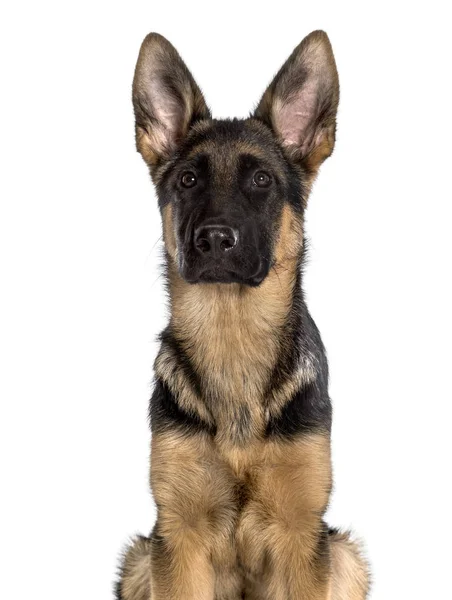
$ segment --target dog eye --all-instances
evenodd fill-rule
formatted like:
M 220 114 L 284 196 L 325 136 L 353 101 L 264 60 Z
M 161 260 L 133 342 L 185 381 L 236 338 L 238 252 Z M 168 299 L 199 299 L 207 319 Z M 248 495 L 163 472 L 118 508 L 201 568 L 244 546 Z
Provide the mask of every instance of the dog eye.
M 270 185 L 272 180 L 270 175 L 267 173 L 263 171 L 257 171 L 254 176 L 253 181 L 254 185 L 264 188 L 269 186 Z
M 186 172 L 182 175 L 181 180 L 181 182 L 182 186 L 186 188 L 190 188 L 194 187 L 197 183 L 197 179 L 194 173 L 192 172 Z

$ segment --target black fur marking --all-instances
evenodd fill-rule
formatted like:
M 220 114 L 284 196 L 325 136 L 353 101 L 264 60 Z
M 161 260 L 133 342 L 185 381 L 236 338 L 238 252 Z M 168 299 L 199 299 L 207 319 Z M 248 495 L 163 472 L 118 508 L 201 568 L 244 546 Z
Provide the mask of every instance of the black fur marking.
M 315 556 L 316 560 L 321 563 L 328 564 L 330 560 L 330 554 L 331 556 L 330 547 L 330 536 L 328 527 L 326 523 L 322 520 L 322 528 L 319 534 L 317 542 L 317 547 Z
M 156 380 L 154 390 L 151 398 L 149 412 L 152 433 L 155 433 L 176 427 L 180 428 L 187 432 L 205 432 L 215 436 L 215 427 L 204 421 L 197 415 L 186 411 L 182 409 L 167 385 L 160 380 Z
M 121 586 L 122 576 L 120 576 L 120 578 L 114 585 L 114 599 L 117 600 L 123 600 L 123 598 L 121 590 Z
M 170 350 L 174 357 L 177 357 L 177 365 L 184 373 L 186 379 L 197 396 L 202 396 L 202 388 L 200 379 L 186 353 L 172 333 L 171 328 L 167 327 L 160 335 L 160 339 L 162 343 L 162 348 L 165 347 Z
M 324 347 L 318 330 L 308 311 L 303 296 L 301 284 L 302 270 L 304 254 L 299 266 L 292 304 L 283 335 L 286 341 L 286 350 L 282 352 L 272 375 L 267 397 L 270 397 L 272 391 L 277 391 L 285 382 L 293 377 L 295 372 L 307 359 L 315 372 L 315 379 L 312 383 L 302 386 L 285 405 L 277 417 L 270 417 L 266 430 L 266 436 L 291 437 L 300 433 L 321 429 L 329 432 L 331 428 L 332 412 L 331 404 L 328 394 L 328 367 Z
M 323 396 L 316 382 L 301 388 L 283 408 L 277 417 L 271 417 L 267 425 L 266 432 L 266 437 L 279 436 L 287 439 L 301 433 L 322 429 L 329 431 L 331 424 L 331 405 L 328 396 Z
M 235 488 L 235 493 L 236 505 L 239 513 L 241 512 L 249 500 L 250 494 L 249 484 L 248 477 L 246 477 L 245 481 L 237 481 Z

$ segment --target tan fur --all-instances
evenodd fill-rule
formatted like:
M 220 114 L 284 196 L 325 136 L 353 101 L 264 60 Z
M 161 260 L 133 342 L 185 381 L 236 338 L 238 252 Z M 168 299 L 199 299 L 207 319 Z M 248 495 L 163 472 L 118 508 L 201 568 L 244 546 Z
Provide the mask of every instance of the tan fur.
M 365 600 L 369 589 L 369 577 L 368 568 L 357 544 L 351 541 L 348 534 L 339 533 L 330 537 L 331 555 L 331 563 L 329 569 L 329 582 L 327 594 L 321 600 Z M 128 552 L 125 559 L 121 588 L 122 598 L 126 600 L 154 600 L 159 597 L 151 594 L 151 542 L 142 538 L 138 538 Z M 240 599 L 239 593 L 241 589 L 240 572 L 235 561 L 235 550 L 231 542 L 228 552 L 221 556 L 221 567 L 218 562 L 214 563 L 215 573 L 215 585 L 214 600 L 223 600 Z M 273 600 L 279 596 L 271 596 L 269 590 L 274 573 L 270 568 L 269 561 L 264 557 L 262 564 L 263 571 L 248 574 L 245 580 L 246 600 Z M 284 582 L 277 582 L 276 594 L 280 594 L 281 598 L 287 599 Z
M 328 600 L 363 600 L 367 595 L 369 588 L 369 576 L 367 563 L 364 559 L 357 543 L 351 540 L 349 534 L 338 533 L 331 536 L 331 588 Z
M 293 442 L 259 442 L 241 452 L 232 447 L 228 450 L 215 444 L 206 436 L 169 432 L 154 436 L 152 444 L 152 486 L 159 509 L 159 532 L 167 541 L 172 552 L 177 553 L 179 568 L 170 579 L 172 586 L 191 590 L 194 584 L 189 575 L 196 569 L 198 581 L 210 581 L 211 571 L 208 557 L 212 556 L 212 565 L 220 571 L 221 579 L 217 583 L 217 596 L 224 592 L 223 586 L 235 587 L 239 583 L 233 571 L 237 570 L 236 554 L 240 559 L 240 563 L 250 572 L 262 576 L 266 552 L 270 552 L 275 569 L 269 585 L 275 589 L 287 584 L 287 568 L 305 569 L 309 576 L 294 578 L 293 586 L 286 589 L 288 594 L 298 592 L 298 583 L 315 588 L 319 573 L 306 567 L 315 554 L 317 535 L 331 486 L 331 475 L 328 437 L 321 434 L 314 434 Z M 235 498 L 236 488 L 245 483 L 249 491 L 249 497 L 243 513 L 237 512 Z M 325 564 L 320 564 L 318 569 L 325 570 Z
M 150 600 L 151 572 L 151 553 L 149 540 L 142 538 L 137 538 L 130 547 L 125 556 L 122 571 L 122 576 L 120 586 L 122 600 Z
M 325 598 L 328 581 L 328 562 L 316 558 L 318 536 L 322 526 L 321 517 L 327 504 L 331 486 L 331 476 L 329 440 L 327 435 L 313 434 L 290 442 L 266 442 L 256 449 L 255 462 L 250 468 L 248 474 L 248 484 L 250 488 L 250 497 L 241 516 L 237 531 L 238 544 L 241 561 L 251 573 L 264 575 L 266 553 L 270 559 L 270 571 L 266 573 L 269 598 Z
M 256 442 L 245 450 L 218 446 L 208 436 L 169 431 L 154 436 L 152 442 L 152 487 L 159 510 L 157 531 L 166 541 L 166 551 L 176 558 L 171 572 L 160 564 L 158 555 L 150 559 L 149 546 L 140 540 L 128 555 L 122 589 L 125 599 L 141 600 L 149 585 L 151 571 L 159 575 L 154 578 L 152 600 L 164 598 L 206 598 L 218 600 L 229 597 L 240 589 L 239 564 L 250 574 L 250 592 L 265 580 L 269 598 L 305 597 L 326 600 L 330 569 L 327 555 L 316 558 L 318 534 L 321 528 L 321 517 L 327 504 L 331 485 L 330 448 L 328 434 L 310 434 L 294 441 Z M 333 600 L 347 598 L 341 595 L 348 584 L 341 575 L 350 577 L 347 560 L 353 556 L 353 546 L 344 538 L 338 537 L 332 557 Z M 243 511 L 237 509 L 236 494 L 241 485 L 246 485 L 248 497 Z M 358 594 L 363 588 L 355 573 L 352 588 Z M 361 599 L 365 596 L 354 595 L 352 599 Z
M 159 159 L 159 155 L 155 152 L 155 148 L 158 147 L 155 138 L 150 131 L 137 127 L 136 132 L 136 143 L 138 151 L 140 152 L 144 160 L 149 166 L 153 166 L 157 163 Z
M 225 559 L 226 566 L 230 555 L 230 569 L 232 573 L 235 564 L 230 545 L 236 514 L 234 498 L 234 481 L 229 470 L 215 458 L 211 441 L 206 435 L 188 436 L 182 433 L 170 431 L 166 433 L 154 435 L 152 441 L 151 464 L 151 484 L 159 511 L 158 520 L 158 532 L 165 540 L 165 549 L 170 558 L 162 567 L 160 563 L 160 556 L 153 557 L 153 567 L 159 576 L 153 578 L 153 599 L 173 598 L 213 600 L 215 581 L 212 558 L 216 555 Z M 167 569 L 170 562 L 170 573 L 161 569 Z
M 172 205 L 169 204 L 163 208 L 162 215 L 162 221 L 163 239 L 166 250 L 173 261 L 177 262 L 177 248 L 175 232 L 175 227 L 173 211 Z

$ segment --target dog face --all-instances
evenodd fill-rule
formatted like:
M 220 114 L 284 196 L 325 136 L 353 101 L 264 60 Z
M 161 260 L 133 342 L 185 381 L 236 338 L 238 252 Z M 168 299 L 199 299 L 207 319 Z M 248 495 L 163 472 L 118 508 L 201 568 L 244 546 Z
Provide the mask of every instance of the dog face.
M 174 229 L 179 272 L 188 282 L 236 282 L 255 286 L 262 282 L 275 260 L 274 248 L 284 203 L 291 193 L 290 186 L 294 181 L 297 188 L 295 195 L 299 199 L 297 175 L 292 172 L 270 130 L 256 119 L 230 121 L 207 121 L 196 125 L 180 148 L 158 185 L 159 195 L 163 207 L 170 205 L 173 219 L 169 226 Z
M 290 241 L 282 239 L 287 229 L 300 231 L 303 212 L 311 184 L 321 163 L 334 150 L 335 120 L 339 95 L 337 73 L 329 40 L 324 32 L 313 32 L 299 45 L 278 73 L 264 94 L 253 115 L 249 119 L 219 120 L 212 119 L 198 86 L 173 46 L 159 34 L 151 34 L 143 41 L 136 69 L 133 88 L 137 146 L 149 167 L 156 186 L 163 218 L 165 244 L 168 256 L 175 264 L 181 276 L 189 283 L 238 283 L 258 287 L 278 261 L 278 247 Z M 292 226 L 283 228 L 284 216 L 289 210 Z M 289 242 L 300 250 L 302 235 L 297 243 Z

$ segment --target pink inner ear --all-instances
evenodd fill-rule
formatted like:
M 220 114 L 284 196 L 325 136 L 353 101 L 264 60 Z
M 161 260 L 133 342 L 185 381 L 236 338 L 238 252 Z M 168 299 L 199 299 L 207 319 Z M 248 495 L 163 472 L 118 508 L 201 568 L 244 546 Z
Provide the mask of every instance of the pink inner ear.
M 169 149 L 173 147 L 182 129 L 185 109 L 164 87 L 159 79 L 156 78 L 151 81 L 148 91 L 154 115 L 159 124 L 154 129 L 153 134 L 154 142 L 160 145 L 162 149 L 167 148 Z
M 275 101 L 273 109 L 273 119 L 275 128 L 279 131 L 283 144 L 289 146 L 294 145 L 300 147 L 303 153 L 307 152 L 312 136 L 312 127 L 314 126 L 316 115 L 316 107 L 318 95 L 318 83 L 316 79 L 310 78 L 296 94 L 284 102 L 280 100 Z

